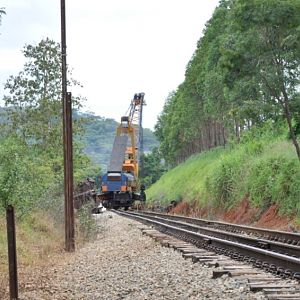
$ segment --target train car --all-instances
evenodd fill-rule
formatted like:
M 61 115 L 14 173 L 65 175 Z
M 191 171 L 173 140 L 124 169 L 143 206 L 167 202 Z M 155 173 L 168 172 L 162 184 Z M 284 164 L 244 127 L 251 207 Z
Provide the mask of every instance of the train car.
M 142 186 L 140 193 L 136 193 L 136 188 L 135 190 L 136 182 L 134 176 L 129 173 L 121 172 L 119 173 L 106 173 L 102 178 L 100 199 L 104 207 L 109 208 L 117 209 L 122 207 L 126 210 L 133 205 L 135 200 L 145 201 L 145 194 Z
M 98 197 L 102 203 L 104 207 L 117 209 L 122 207 L 126 210 L 133 205 L 135 200 L 144 201 L 146 200 L 145 187 L 139 184 L 138 173 L 139 162 L 143 148 L 142 139 L 143 141 L 142 122 L 142 108 L 145 104 L 144 99 L 144 93 L 134 94 L 134 97 L 130 104 L 129 115 L 121 117 L 121 122 L 117 129 L 110 161 L 107 173 L 102 176 L 101 188 L 101 192 Z

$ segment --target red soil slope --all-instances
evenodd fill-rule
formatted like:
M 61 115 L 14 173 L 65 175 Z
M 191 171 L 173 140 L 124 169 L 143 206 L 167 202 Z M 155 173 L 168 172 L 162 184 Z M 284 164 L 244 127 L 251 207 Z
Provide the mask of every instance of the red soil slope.
M 174 208 L 172 209 L 170 213 L 175 214 L 180 214 L 189 216 L 196 217 L 220 220 L 231 223 L 240 224 L 250 225 L 252 226 L 268 228 L 276 230 L 295 231 L 300 230 L 300 226 L 295 226 L 295 218 L 280 215 L 278 205 L 273 204 L 270 207 L 263 211 L 261 209 L 252 207 L 250 205 L 248 197 L 245 197 L 237 206 L 225 212 L 220 209 L 216 210 L 209 207 L 203 207 L 201 208 L 195 203 L 190 204 L 184 201 L 180 203 Z

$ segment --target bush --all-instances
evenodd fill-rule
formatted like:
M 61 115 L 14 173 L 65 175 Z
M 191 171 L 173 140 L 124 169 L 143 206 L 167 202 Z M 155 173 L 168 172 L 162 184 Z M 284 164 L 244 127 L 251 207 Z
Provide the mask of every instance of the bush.
M 300 216 L 300 166 L 293 145 L 286 140 L 286 131 L 284 126 L 274 127 L 273 123 L 268 123 L 262 128 L 254 128 L 244 133 L 240 144 L 234 143 L 229 147 L 216 149 L 192 156 L 188 160 L 165 174 L 147 190 L 149 202 L 158 200 L 162 202 L 168 202 L 181 197 L 184 201 L 191 202 L 196 200 L 203 206 L 216 206 L 227 209 L 232 207 L 248 195 L 252 205 L 265 209 L 272 204 L 278 204 L 280 213 Z
M 77 226 L 77 236 L 80 242 L 82 240 L 84 241 L 82 242 L 89 241 L 96 238 L 98 233 L 98 226 L 96 221 L 91 213 L 91 211 L 94 206 L 91 202 L 87 204 L 82 206 L 77 212 L 78 223 Z
M 240 155 L 236 155 L 228 154 L 221 158 L 221 160 L 215 170 L 207 179 L 206 184 L 206 188 L 208 193 L 211 197 L 217 206 L 221 205 L 226 207 L 230 207 L 235 202 L 238 188 L 242 179 L 242 168 L 244 156 Z
M 54 180 L 54 174 L 50 166 L 44 162 L 42 158 L 38 156 L 35 150 L 17 138 L 10 137 L 5 139 L 0 140 L 0 208 L 5 209 L 8 204 L 13 204 L 17 208 L 16 210 L 19 216 L 25 215 L 35 207 L 41 196 L 45 193 L 45 189 L 50 187 Z
M 291 213 L 295 212 L 300 212 L 299 200 L 300 190 L 300 167 L 298 159 L 289 159 L 283 156 L 279 156 L 277 157 L 272 157 L 265 159 L 260 159 L 252 166 L 247 179 L 246 187 L 249 191 L 251 196 L 251 201 L 256 205 L 267 207 L 271 204 L 275 203 L 279 204 L 280 210 L 286 213 Z

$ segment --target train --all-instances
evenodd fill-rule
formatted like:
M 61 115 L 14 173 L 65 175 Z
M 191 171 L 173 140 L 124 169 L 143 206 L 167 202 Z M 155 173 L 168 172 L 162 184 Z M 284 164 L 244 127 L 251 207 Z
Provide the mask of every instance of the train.
M 127 211 L 129 207 L 133 206 L 135 201 L 146 201 L 145 187 L 140 183 L 139 176 L 139 167 L 143 149 L 143 134 L 142 121 L 143 107 L 145 104 L 144 93 L 136 93 L 130 103 L 128 114 L 122 117 L 119 125 L 117 128 L 109 165 L 108 166 L 107 171 L 101 178 L 101 190 L 98 198 L 104 207 L 110 209 L 116 209 L 123 208 Z

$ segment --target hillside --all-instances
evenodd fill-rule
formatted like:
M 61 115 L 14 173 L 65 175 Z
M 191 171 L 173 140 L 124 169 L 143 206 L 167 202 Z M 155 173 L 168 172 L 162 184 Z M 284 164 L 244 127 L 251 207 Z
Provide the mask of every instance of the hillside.
M 197 44 L 195 51 L 187 65 L 183 82 L 169 94 L 162 111 L 155 126 L 162 156 L 168 167 L 172 169 L 167 173 L 147 191 L 149 201 L 155 205 L 168 204 L 173 200 L 182 201 L 175 211 L 209 217 L 224 219 L 228 221 L 280 227 L 288 229 L 290 218 L 300 225 L 300 146 L 299 142 L 300 126 L 299 88 L 300 68 L 300 36 L 299 25 L 300 3 L 296 1 L 267 1 L 225 0 L 220 1 Z
M 100 165 L 102 169 L 106 169 L 106 167 L 109 162 L 113 143 L 117 126 L 120 124 L 112 119 L 108 119 L 88 113 L 80 114 L 80 116 L 84 122 L 84 134 L 82 140 L 84 144 L 84 150 L 87 155 L 91 158 L 93 162 Z M 151 151 L 158 143 L 153 133 L 150 129 L 146 128 L 144 130 L 144 151 L 147 152 Z
M 73 119 L 76 121 L 80 120 L 82 124 L 83 128 L 82 132 L 82 136 L 78 137 L 73 137 L 80 140 L 83 146 L 85 154 L 87 154 L 91 158 L 93 163 L 101 166 L 102 170 L 105 170 L 107 165 L 109 162 L 113 143 L 117 127 L 119 123 L 113 119 L 106 118 L 89 113 L 84 113 L 73 110 Z M 152 131 L 148 128 L 144 128 L 144 152 L 146 153 L 151 151 L 154 147 L 158 146 L 158 142 Z M 6 108 L 0 107 L 0 124 L 6 122 L 7 114 Z
M 224 219 L 228 221 L 239 223 L 257 224 L 261 226 L 280 227 L 287 230 L 293 222 L 295 227 L 300 225 L 300 205 L 299 201 L 300 189 L 300 165 L 294 148 L 291 142 L 286 139 L 286 133 L 280 134 L 278 138 L 274 138 L 275 129 L 264 132 L 260 130 L 254 130 L 238 144 L 231 145 L 225 148 L 221 147 L 199 154 L 194 155 L 165 174 L 153 185 L 146 191 L 149 205 L 167 205 L 173 200 L 182 201 L 174 212 L 191 214 L 204 217 Z

